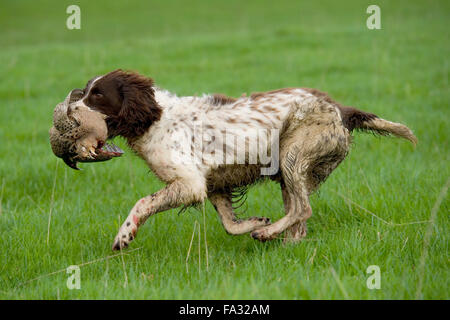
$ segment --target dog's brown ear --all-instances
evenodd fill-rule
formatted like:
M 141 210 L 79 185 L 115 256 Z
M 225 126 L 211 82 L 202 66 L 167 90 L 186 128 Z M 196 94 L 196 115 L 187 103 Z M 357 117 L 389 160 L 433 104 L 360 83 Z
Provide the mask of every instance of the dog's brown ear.
M 116 122 L 110 127 L 114 128 L 112 135 L 120 135 L 126 138 L 133 138 L 142 135 L 150 126 L 154 122 L 159 120 L 162 112 L 161 108 L 157 103 L 154 96 L 153 80 L 133 72 L 125 72 L 121 70 L 117 70 L 113 72 L 114 74 L 120 96 L 123 102 L 119 113 L 111 118 L 109 122 Z

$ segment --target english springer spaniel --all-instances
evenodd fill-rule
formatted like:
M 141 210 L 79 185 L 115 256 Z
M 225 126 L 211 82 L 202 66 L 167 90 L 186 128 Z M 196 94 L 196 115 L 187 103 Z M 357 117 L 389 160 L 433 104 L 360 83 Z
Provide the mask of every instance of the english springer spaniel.
M 334 101 L 325 93 L 310 88 L 289 88 L 257 93 L 234 98 L 219 94 L 181 97 L 155 86 L 152 79 L 135 73 L 118 70 L 94 78 L 88 82 L 82 97 L 77 103 L 105 114 L 109 137 L 122 136 L 127 140 L 128 144 L 148 165 L 158 178 L 167 183 L 163 189 L 138 201 L 121 227 L 114 241 L 113 250 L 119 250 L 127 246 L 135 238 L 138 229 L 151 215 L 173 208 L 198 204 L 204 202 L 208 198 L 217 210 L 225 230 L 230 234 L 236 235 L 250 232 L 253 238 L 264 241 L 276 238 L 284 231 L 286 241 L 297 241 L 306 236 L 306 221 L 312 214 L 309 197 L 341 162 L 349 152 L 352 130 L 370 131 L 383 135 L 391 134 L 407 139 L 416 145 L 417 139 L 406 126 L 382 119 L 375 115 L 342 105 Z M 238 220 L 234 213 L 236 198 L 245 194 L 246 188 L 266 177 L 280 183 L 286 215 L 274 223 L 264 216 Z

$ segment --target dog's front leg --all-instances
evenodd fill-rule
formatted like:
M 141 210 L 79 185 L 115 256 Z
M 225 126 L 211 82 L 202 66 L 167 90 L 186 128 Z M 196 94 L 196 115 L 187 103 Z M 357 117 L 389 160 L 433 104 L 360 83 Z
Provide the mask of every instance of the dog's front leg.
M 122 225 L 115 239 L 112 249 L 115 250 L 119 250 L 128 246 L 131 241 L 135 238 L 138 228 L 152 215 L 170 209 L 178 207 L 183 204 L 188 205 L 204 201 L 206 197 L 205 189 L 200 185 L 196 187 L 192 183 L 188 184 L 178 180 L 176 180 L 168 185 L 163 189 L 149 196 L 143 198 L 138 201 L 133 208 L 125 221 Z

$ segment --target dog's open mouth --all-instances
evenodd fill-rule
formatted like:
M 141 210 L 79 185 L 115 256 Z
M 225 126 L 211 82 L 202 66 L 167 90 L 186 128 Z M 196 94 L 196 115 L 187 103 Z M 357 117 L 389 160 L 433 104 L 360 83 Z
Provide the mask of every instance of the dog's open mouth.
M 95 151 L 96 155 L 97 154 L 92 161 L 85 161 L 88 162 L 96 162 L 109 160 L 113 158 L 114 157 L 118 157 L 125 153 L 124 152 L 124 151 L 113 143 L 101 143 L 99 142 L 98 146 Z M 82 162 L 84 161 L 79 161 Z
M 95 150 L 95 154 L 92 154 L 88 157 L 84 157 L 77 155 L 70 157 L 63 158 L 64 162 L 70 167 L 76 170 L 81 170 L 77 166 L 77 162 L 98 162 L 107 161 L 115 157 L 119 157 L 123 155 L 124 151 L 113 143 L 107 143 L 99 142 L 97 147 Z

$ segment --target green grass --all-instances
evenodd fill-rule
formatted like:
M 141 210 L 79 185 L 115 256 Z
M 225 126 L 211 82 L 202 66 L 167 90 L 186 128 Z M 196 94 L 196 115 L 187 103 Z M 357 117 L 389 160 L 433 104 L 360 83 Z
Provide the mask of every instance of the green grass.
M 365 24 L 368 1 L 188 1 L 82 1 L 11 1 L 0 3 L 0 298 L 5 299 L 123 299 L 382 299 L 449 299 L 449 201 L 445 196 L 432 223 L 407 224 L 413 222 L 431 220 L 433 207 L 449 177 L 449 30 L 450 6 L 448 1 L 377 1 L 382 13 L 382 30 L 368 30 Z M 311 200 L 313 210 L 307 238 L 298 245 L 285 245 L 280 241 L 259 244 L 247 235 L 234 237 L 226 234 L 210 204 L 206 204 L 206 230 L 209 267 L 207 271 L 203 213 L 194 209 L 179 215 L 174 211 L 161 213 L 151 218 L 140 231 L 128 254 L 81 266 L 81 290 L 69 290 L 66 286 L 67 274 L 63 269 L 112 255 L 111 245 L 119 226 L 138 199 L 159 189 L 162 185 L 148 169 L 130 150 L 120 159 L 98 164 L 81 164 L 84 171 L 75 173 L 52 154 L 48 140 L 53 108 L 72 88 L 84 86 L 89 78 L 118 68 L 136 70 L 155 79 L 158 85 L 183 95 L 217 92 L 233 95 L 293 86 L 315 87 L 328 92 L 340 102 L 373 112 L 387 119 L 407 124 L 417 135 L 420 143 L 415 150 L 405 141 L 356 133 L 351 153 Z M 247 215 L 262 215 L 277 219 L 283 216 L 281 194 L 277 185 L 265 182 L 249 192 Z M 82 12 L 82 29 L 70 31 L 65 28 L 66 6 L 78 2 Z M 369 290 L 366 286 L 368 265 L 378 265 L 381 270 L 381 290 Z M 201 242 L 195 236 L 187 263 L 185 263 L 195 221 L 201 225 Z M 59 270 L 63 272 L 34 279 Z M 124 140 L 115 139 L 125 149 Z

